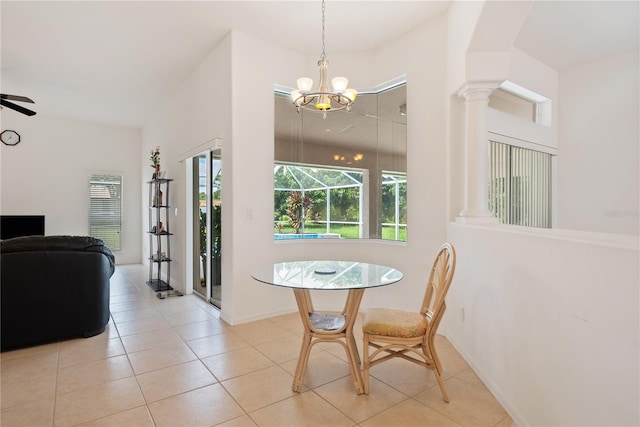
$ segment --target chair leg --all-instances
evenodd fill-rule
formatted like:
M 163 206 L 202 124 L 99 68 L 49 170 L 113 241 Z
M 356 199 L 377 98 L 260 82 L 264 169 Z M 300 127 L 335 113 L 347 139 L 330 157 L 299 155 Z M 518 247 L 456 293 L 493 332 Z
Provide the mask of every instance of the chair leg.
M 442 395 L 445 402 L 449 403 L 449 399 L 441 377 L 442 373 L 442 367 L 438 356 L 436 351 L 435 346 L 433 339 L 429 339 L 427 346 L 423 344 L 422 348 L 425 355 L 429 364 L 430 364 L 439 386 Z
M 449 399 L 441 377 L 437 369 L 433 369 L 434 374 L 436 378 L 441 392 L 443 397 L 443 400 L 447 403 L 449 403 Z

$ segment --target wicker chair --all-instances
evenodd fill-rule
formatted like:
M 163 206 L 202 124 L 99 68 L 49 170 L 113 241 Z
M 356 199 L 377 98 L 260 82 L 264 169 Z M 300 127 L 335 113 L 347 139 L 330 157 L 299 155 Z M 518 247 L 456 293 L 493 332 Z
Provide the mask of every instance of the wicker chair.
M 395 357 L 399 357 L 425 367 L 433 371 L 436 378 L 445 402 L 450 402 L 442 380 L 442 367 L 435 348 L 434 339 L 438 326 L 446 309 L 445 298 L 451 283 L 455 271 L 456 255 L 454 247 L 450 243 L 446 243 L 440 247 L 434 262 L 427 285 L 422 305 L 419 312 L 380 308 L 369 309 L 364 312 L 363 323 L 364 345 L 363 350 L 364 360 L 363 373 L 364 393 L 369 394 L 369 369 L 373 366 Z M 373 352 L 369 353 L 372 348 Z

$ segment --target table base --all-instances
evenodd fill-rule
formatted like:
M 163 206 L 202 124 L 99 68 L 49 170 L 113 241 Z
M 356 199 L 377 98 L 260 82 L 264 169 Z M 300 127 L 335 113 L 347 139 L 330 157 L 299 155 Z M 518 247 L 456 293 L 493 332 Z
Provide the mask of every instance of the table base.
M 356 390 L 360 394 L 365 393 L 360 369 L 361 362 L 353 332 L 354 325 L 362 297 L 365 289 L 349 289 L 344 309 L 341 314 L 322 313 L 323 316 L 313 316 L 314 312 L 310 291 L 306 289 L 293 289 L 301 318 L 305 330 L 292 388 L 296 393 L 301 391 L 311 349 L 318 342 L 335 342 L 340 344 L 345 348 Z M 334 329 L 322 329 L 324 328 L 336 328 Z

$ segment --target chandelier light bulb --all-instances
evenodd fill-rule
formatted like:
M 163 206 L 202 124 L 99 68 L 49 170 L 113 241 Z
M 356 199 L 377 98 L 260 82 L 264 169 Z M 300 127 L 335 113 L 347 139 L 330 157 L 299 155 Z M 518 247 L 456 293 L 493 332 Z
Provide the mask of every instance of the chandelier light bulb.
M 346 97 L 352 102 L 356 99 L 357 95 L 357 91 L 354 89 L 346 89 L 343 94 Z
M 336 77 L 332 79 L 332 84 L 334 91 L 340 93 L 344 92 L 347 87 L 348 83 L 348 79 L 344 77 Z
M 291 99 L 294 104 L 299 105 L 302 101 L 302 99 L 297 99 L 301 97 L 301 92 L 298 90 L 293 90 L 291 93 Z
M 306 77 L 302 77 L 297 80 L 297 82 L 298 90 L 302 92 L 310 92 L 314 81 L 310 78 Z
M 315 105 L 315 107 L 319 110 L 328 110 L 331 108 L 331 104 L 330 99 L 328 95 L 321 95 L 318 97 L 318 101 Z

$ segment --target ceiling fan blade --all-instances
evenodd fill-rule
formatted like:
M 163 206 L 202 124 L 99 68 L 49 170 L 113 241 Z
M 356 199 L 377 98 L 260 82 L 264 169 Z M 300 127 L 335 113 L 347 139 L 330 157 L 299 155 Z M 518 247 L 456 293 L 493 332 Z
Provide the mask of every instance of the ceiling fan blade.
M 0 94 L 0 98 L 3 99 L 7 99 L 9 100 L 23 102 L 34 103 L 34 101 L 27 97 L 21 96 L 12 95 L 4 94 Z
M 32 116 L 36 114 L 36 112 L 12 103 L 8 101 L 7 102 L 4 98 L 0 98 L 0 105 L 9 108 L 26 115 L 28 116 Z

